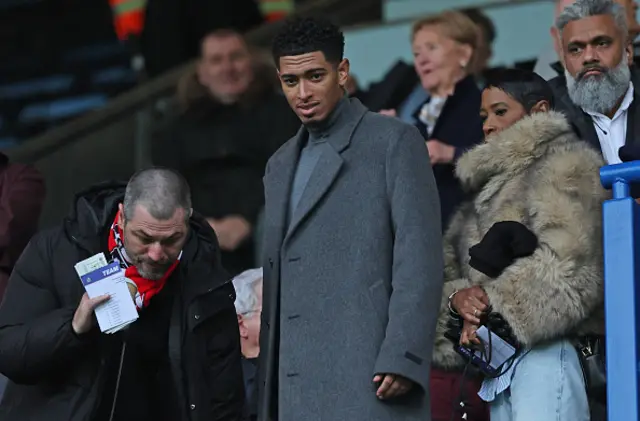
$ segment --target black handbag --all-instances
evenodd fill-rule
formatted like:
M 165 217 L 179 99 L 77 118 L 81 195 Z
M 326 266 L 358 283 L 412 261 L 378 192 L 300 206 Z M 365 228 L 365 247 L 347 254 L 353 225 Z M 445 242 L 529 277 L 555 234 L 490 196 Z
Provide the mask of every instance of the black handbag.
M 587 393 L 590 400 L 606 406 L 606 361 L 605 336 L 583 336 L 578 338 L 574 341 L 574 345 L 577 351 L 584 377 Z

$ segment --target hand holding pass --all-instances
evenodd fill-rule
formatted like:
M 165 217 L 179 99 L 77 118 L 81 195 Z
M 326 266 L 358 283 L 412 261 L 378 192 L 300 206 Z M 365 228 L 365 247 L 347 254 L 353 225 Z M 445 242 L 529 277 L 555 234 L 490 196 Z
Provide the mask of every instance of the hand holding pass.
M 75 312 L 72 322 L 72 327 L 74 332 L 79 335 L 87 332 L 94 326 L 94 310 L 100 305 L 110 299 L 110 295 L 103 295 L 93 298 L 89 298 L 86 292 L 82 297 L 81 301 Z
M 480 325 L 480 317 L 489 305 L 489 300 L 486 294 L 482 288 L 478 286 L 474 286 L 472 287 L 463 289 L 454 293 L 451 299 L 451 305 L 460 316 L 472 324 L 476 325 Z

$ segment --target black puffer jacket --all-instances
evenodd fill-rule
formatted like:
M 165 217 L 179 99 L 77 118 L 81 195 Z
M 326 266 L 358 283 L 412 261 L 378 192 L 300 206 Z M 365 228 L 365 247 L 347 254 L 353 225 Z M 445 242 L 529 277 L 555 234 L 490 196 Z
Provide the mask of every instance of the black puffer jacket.
M 108 335 L 101 334 L 97 328 L 88 336 L 77 337 L 71 329 L 71 320 L 85 290 L 74 269 L 75 263 L 106 249 L 106 234 L 124 194 L 124 184 L 109 183 L 98 186 L 78 195 L 72 212 L 60 227 L 41 233 L 33 239 L 16 265 L 0 309 L 0 371 L 11 379 L 0 408 L 0 420 L 7 421 L 88 421 L 96 419 L 98 407 L 104 407 L 104 399 L 113 399 L 113 390 L 105 390 L 108 360 L 121 351 L 105 345 Z M 194 216 L 191 221 L 191 229 L 178 270 L 173 275 L 181 286 L 173 304 L 170 321 L 168 349 L 172 374 L 177 379 L 175 399 L 185 421 L 228 421 L 241 419 L 244 398 L 238 329 L 234 305 L 235 292 L 219 262 L 219 251 L 215 234 L 200 217 Z

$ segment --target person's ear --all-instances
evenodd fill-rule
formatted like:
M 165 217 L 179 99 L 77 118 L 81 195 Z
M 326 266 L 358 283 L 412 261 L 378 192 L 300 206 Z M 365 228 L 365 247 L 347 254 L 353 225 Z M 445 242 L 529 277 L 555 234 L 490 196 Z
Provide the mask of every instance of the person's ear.
M 346 86 L 349 79 L 350 64 L 348 59 L 344 58 L 338 65 L 337 69 L 338 73 L 338 82 L 340 86 L 341 86 L 344 90 Z
M 120 203 L 118 206 L 118 210 L 119 212 L 117 224 L 121 227 L 124 226 L 124 210 L 123 203 Z
M 536 103 L 531 109 L 531 113 L 542 112 L 546 112 L 550 111 L 551 108 L 549 102 L 545 100 L 541 100 Z
M 459 46 L 461 54 L 460 57 L 460 66 L 465 69 L 469 69 L 470 64 L 473 54 L 474 50 L 473 47 L 467 44 L 463 44 Z
M 630 66 L 634 64 L 633 53 L 633 46 L 631 42 L 626 45 L 625 50 L 627 64 Z

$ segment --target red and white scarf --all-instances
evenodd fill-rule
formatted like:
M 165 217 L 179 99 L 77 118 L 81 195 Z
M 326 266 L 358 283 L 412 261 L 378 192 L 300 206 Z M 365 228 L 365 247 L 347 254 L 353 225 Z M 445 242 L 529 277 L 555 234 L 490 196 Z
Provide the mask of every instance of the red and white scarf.
M 126 281 L 130 288 L 135 288 L 135 294 L 134 301 L 138 310 L 139 311 L 148 306 L 151 298 L 160 292 L 165 285 L 167 280 L 178 266 L 182 253 L 182 251 L 174 263 L 169 267 L 161 279 L 157 280 L 149 280 L 142 277 L 135 266 L 129 260 L 124 247 L 124 237 L 122 229 L 117 222 L 121 212 L 119 210 L 111 227 L 108 239 L 108 249 L 114 261 L 118 261 L 125 272 Z

